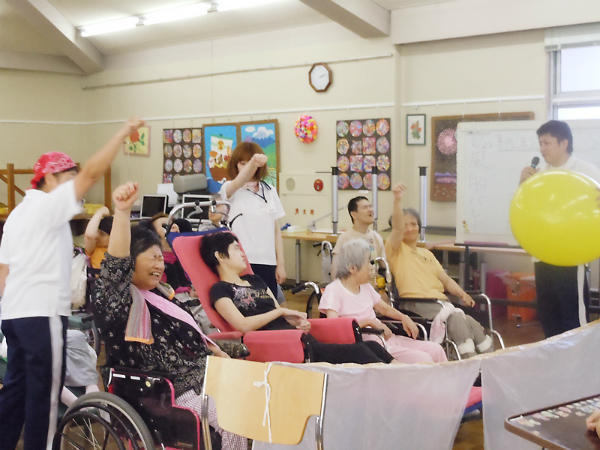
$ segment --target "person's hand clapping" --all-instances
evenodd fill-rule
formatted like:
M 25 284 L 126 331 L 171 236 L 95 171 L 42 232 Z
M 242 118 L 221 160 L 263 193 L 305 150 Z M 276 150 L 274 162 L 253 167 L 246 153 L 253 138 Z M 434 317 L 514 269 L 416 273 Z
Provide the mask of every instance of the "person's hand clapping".
M 112 196 L 114 207 L 116 211 L 129 211 L 134 203 L 138 197 L 138 182 L 128 182 L 122 185 L 121 185 L 114 190 Z

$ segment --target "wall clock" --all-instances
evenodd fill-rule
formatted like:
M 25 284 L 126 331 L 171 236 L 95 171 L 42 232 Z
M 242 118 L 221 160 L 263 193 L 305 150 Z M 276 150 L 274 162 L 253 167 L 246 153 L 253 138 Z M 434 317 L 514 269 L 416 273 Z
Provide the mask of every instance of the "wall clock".
M 328 89 L 332 82 L 332 71 L 326 63 L 316 63 L 311 66 L 309 73 L 309 83 L 312 88 L 317 92 L 324 92 Z

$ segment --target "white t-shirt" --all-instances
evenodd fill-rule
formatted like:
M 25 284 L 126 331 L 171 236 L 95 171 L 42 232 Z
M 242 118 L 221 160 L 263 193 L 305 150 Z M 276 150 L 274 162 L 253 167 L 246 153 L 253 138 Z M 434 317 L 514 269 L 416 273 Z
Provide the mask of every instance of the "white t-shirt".
M 275 188 L 263 182 L 259 183 L 258 193 L 243 187 L 239 189 L 228 199 L 226 193 L 226 187 L 231 181 L 227 181 L 221 188 L 220 194 L 223 199 L 232 203 L 229 215 L 230 227 L 240 241 L 248 259 L 251 264 L 277 265 L 275 249 L 275 231 L 276 221 L 286 215 Z
M 542 172 L 554 170 L 564 170 L 578 172 L 588 176 L 595 180 L 596 182 L 600 183 L 600 170 L 594 165 L 590 163 L 577 158 L 571 155 L 566 162 L 561 166 L 556 167 L 546 163 L 544 167 L 540 170 Z
M 9 265 L 9 272 L 2 301 L 2 320 L 31 317 L 69 316 L 71 308 L 70 279 L 73 250 L 73 242 L 69 222 L 73 216 L 81 211 L 81 205 L 76 199 L 73 179 L 60 185 L 49 193 L 34 189 L 27 190 L 24 199 L 11 213 L 5 222 L 0 249 L 0 263 Z

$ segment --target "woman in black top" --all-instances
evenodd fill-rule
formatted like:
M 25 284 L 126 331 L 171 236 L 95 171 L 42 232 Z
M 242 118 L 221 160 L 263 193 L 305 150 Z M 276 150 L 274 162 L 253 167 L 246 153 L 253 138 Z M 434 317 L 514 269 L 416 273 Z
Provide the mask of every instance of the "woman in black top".
M 239 276 L 246 268 L 246 260 L 236 237 L 229 232 L 220 232 L 203 236 L 201 254 L 204 261 L 212 271 L 218 275 L 221 281 L 214 284 L 210 292 L 211 303 L 226 321 L 239 331 L 297 329 L 309 332 L 311 323 L 306 319 L 306 313 L 280 307 L 265 283 L 256 275 Z M 304 340 L 309 341 L 314 360 L 335 363 L 357 363 L 362 364 L 379 362 L 390 363 L 394 358 L 379 344 L 371 341 L 352 344 L 323 344 L 307 333 Z

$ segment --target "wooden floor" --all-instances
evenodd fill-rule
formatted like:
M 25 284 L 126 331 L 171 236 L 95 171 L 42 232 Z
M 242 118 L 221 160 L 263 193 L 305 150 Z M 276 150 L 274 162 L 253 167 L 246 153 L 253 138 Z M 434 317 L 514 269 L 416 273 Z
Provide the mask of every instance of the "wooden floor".
M 540 323 L 536 321 L 521 324 L 517 327 L 516 321 L 510 319 L 505 315 L 494 319 L 494 326 L 502 336 L 506 347 L 510 347 L 530 343 L 536 342 L 544 338 L 543 332 Z M 484 449 L 483 423 L 481 419 L 474 419 L 461 424 L 454 443 L 453 450 L 467 450 Z M 301 293 L 296 295 L 292 295 L 286 292 L 287 303 L 287 307 L 305 312 L 308 294 Z

